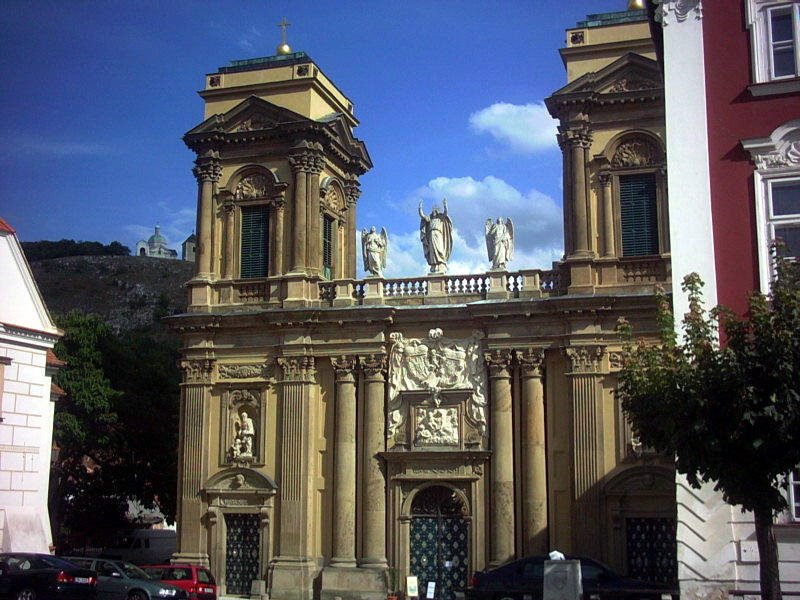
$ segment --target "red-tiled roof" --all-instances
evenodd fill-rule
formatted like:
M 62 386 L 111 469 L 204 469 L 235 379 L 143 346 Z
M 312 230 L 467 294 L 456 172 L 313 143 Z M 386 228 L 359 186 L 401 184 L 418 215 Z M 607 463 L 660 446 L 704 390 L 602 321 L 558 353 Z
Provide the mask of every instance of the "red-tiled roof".
M 14 234 L 16 233 L 14 229 L 1 217 L 0 218 L 0 231 L 6 232 L 7 233 Z
M 65 366 L 67 364 L 58 358 L 51 349 L 48 349 L 46 356 L 46 363 L 48 366 L 60 368 Z
M 54 396 L 63 397 L 67 395 L 66 391 L 55 383 L 51 383 L 51 396 L 56 395 Z

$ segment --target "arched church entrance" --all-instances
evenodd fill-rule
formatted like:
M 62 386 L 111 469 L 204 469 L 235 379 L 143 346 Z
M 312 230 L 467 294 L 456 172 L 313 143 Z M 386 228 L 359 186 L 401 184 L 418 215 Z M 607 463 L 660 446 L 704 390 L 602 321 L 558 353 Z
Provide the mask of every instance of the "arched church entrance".
M 442 485 L 433 485 L 418 492 L 413 500 L 411 510 L 410 545 L 410 572 L 417 576 L 420 596 L 426 595 L 429 583 L 435 583 L 435 600 L 454 600 L 456 593 L 466 589 L 469 560 L 469 521 L 466 517 L 468 510 L 461 496 L 452 488 Z

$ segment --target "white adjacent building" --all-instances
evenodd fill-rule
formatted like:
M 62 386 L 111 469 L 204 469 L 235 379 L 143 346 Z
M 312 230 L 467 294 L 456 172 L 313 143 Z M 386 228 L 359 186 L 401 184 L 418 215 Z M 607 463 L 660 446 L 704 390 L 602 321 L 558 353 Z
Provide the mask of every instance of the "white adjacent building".
M 53 323 L 39 291 L 14 229 L 0 217 L 0 347 L 0 392 L 2 399 L 0 406 L 0 551 L 24 551 L 49 552 L 53 545 L 47 504 L 53 429 L 54 399 L 62 392 L 51 383 L 51 375 L 60 364 L 51 350 L 62 333 Z

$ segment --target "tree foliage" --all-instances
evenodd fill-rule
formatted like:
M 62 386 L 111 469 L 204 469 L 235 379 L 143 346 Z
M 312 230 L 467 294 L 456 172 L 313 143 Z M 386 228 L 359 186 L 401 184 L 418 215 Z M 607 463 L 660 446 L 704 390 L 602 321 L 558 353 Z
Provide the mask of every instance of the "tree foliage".
M 71 256 L 89 256 L 106 255 L 127 256 L 131 253 L 130 249 L 116 240 L 107 245 L 94 241 L 77 241 L 69 239 L 63 239 L 58 241 L 43 240 L 32 242 L 22 242 L 22 248 L 28 260 L 33 261 Z
M 779 598 L 779 584 L 768 587 L 777 580 L 777 558 L 772 531 L 773 514 L 786 509 L 785 476 L 800 462 L 800 299 L 800 264 L 775 256 L 776 275 L 769 298 L 757 292 L 750 297 L 748 314 L 742 317 L 721 306 L 706 312 L 702 298 L 702 281 L 695 273 L 684 278 L 683 289 L 689 297 L 689 311 L 683 318 L 683 341 L 678 342 L 668 298 L 659 294 L 660 345 L 630 344 L 630 327 L 622 322 L 620 330 L 628 342 L 617 390 L 634 431 L 644 445 L 675 456 L 676 467 L 694 488 L 710 481 L 728 503 L 754 512 L 761 559 L 762 598 Z M 718 343 L 719 331 L 723 334 L 723 344 Z
M 88 533 L 95 537 L 111 536 L 126 525 L 125 514 L 128 499 L 139 500 L 144 506 L 157 506 L 169 520 L 174 520 L 175 509 L 179 382 L 177 342 L 169 343 L 138 333 L 115 334 L 99 317 L 74 311 L 56 319 L 65 334 L 56 346 L 56 354 L 67 364 L 56 374 L 56 381 L 68 394 L 55 407 L 54 438 L 59 448 L 58 460 L 52 472 L 50 509 L 57 538 L 62 543 L 67 537 L 72 544 Z

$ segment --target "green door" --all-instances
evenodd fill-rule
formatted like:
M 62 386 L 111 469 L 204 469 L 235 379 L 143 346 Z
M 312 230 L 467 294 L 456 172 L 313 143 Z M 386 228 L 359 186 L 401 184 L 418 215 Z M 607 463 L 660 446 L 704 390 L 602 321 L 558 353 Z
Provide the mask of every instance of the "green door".
M 455 592 L 464 590 L 467 584 L 469 535 L 468 523 L 465 518 L 466 508 L 460 498 L 452 489 L 442 486 L 434 486 L 425 489 L 416 496 L 412 504 L 412 516 L 410 536 L 410 574 L 418 577 L 419 597 L 425 599 L 429 582 L 435 583 L 435 600 L 454 600 Z

